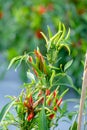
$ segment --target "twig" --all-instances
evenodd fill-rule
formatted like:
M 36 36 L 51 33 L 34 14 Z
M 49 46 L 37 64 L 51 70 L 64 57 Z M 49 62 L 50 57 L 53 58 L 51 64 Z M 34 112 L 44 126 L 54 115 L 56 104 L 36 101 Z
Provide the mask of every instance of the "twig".
M 83 78 L 82 89 L 80 103 L 80 105 L 78 119 L 78 123 L 77 130 L 80 130 L 81 128 L 82 114 L 84 106 L 85 97 L 86 93 L 87 81 L 87 54 L 86 52 L 86 57 L 85 61 L 84 70 Z

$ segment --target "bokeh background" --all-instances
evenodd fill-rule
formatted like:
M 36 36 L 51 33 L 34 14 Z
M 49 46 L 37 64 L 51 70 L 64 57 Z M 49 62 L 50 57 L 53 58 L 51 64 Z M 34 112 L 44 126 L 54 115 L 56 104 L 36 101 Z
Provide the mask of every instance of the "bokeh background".
M 21 89 L 20 86 L 24 83 L 22 82 L 27 82 L 26 72 L 27 68 L 26 64 L 24 63 L 22 64 L 20 68 L 19 67 L 16 73 L 13 68 L 8 71 L 7 68 L 10 61 L 13 57 L 24 54 L 26 51 L 26 53 L 31 51 L 38 46 L 41 50 L 41 52 L 45 55 L 46 51 L 45 46 L 45 42 L 41 34 L 40 35 L 40 31 L 43 31 L 46 35 L 47 33 L 47 25 L 49 25 L 53 32 L 54 34 L 58 29 L 58 22 L 60 21 L 64 23 L 68 32 L 69 27 L 71 31 L 69 42 L 69 45 L 71 49 L 71 53 L 70 58 L 73 59 L 73 63 L 71 67 L 68 72 L 69 74 L 72 78 L 75 86 L 79 89 L 81 88 L 84 60 L 85 55 L 87 48 L 87 0 L 37 0 L 39 1 L 33 0 L 0 0 L 0 109 L 6 103 L 8 99 L 4 99 L 5 94 L 6 95 L 17 95 L 19 94 Z M 66 51 L 62 50 L 61 54 L 62 54 L 64 63 L 67 62 L 68 58 Z M 77 92 L 73 95 L 76 96 Z

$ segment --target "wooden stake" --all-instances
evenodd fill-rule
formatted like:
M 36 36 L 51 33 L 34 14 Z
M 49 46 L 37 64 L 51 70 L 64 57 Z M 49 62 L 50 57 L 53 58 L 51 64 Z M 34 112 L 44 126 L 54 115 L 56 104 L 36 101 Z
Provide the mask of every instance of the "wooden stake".
M 85 97 L 86 95 L 87 81 L 87 54 L 86 52 L 86 57 L 85 61 L 84 70 L 83 78 L 82 89 L 80 103 L 80 105 L 78 119 L 78 123 L 77 130 L 81 130 L 81 126 L 82 118 L 82 114 L 84 106 Z

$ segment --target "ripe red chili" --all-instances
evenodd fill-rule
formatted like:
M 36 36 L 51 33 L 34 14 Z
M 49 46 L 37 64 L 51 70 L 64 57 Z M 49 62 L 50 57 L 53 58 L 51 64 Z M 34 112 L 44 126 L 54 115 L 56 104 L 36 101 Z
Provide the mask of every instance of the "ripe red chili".
M 4 18 L 3 17 L 3 12 L 0 12 L 0 19 Z
M 54 117 L 54 114 L 52 114 L 48 117 L 51 119 L 55 118 Z
M 29 101 L 30 106 L 33 106 L 33 100 L 32 95 L 30 95 L 29 99 L 28 103 Z
M 57 107 L 55 105 L 53 109 L 55 111 L 57 111 Z
M 24 102 L 24 106 L 28 108 L 29 109 L 33 109 L 33 99 L 31 94 L 30 97 L 26 97 L 26 98 Z
M 29 56 L 29 61 L 32 62 L 32 58 L 33 57 Z
M 40 51 L 34 50 L 34 51 L 34 52 L 36 56 L 39 60 L 42 65 L 44 61 L 43 55 L 39 52 Z
M 48 88 L 46 91 L 46 96 L 50 95 L 50 90 Z
M 40 15 L 42 15 L 47 12 L 47 11 L 46 7 L 42 6 L 40 6 L 38 11 Z
M 53 97 L 56 97 L 57 93 L 56 90 L 54 90 L 53 95 Z
M 37 38 L 39 39 L 43 38 L 42 34 L 41 33 L 40 34 L 41 30 L 37 30 L 36 33 L 35 33 Z
M 33 119 L 34 115 L 34 113 L 32 112 L 28 115 L 27 120 L 29 121 Z
M 39 60 L 41 56 L 41 53 L 39 51 L 35 50 L 34 51 L 34 52 L 36 56 L 36 58 L 37 56 Z
M 38 76 L 38 75 L 37 71 L 33 68 L 34 73 L 36 76 L 37 78 Z
M 52 101 L 51 98 L 48 102 L 48 106 L 50 106 Z
M 59 107 L 60 106 L 62 102 L 62 98 L 57 101 L 57 106 Z

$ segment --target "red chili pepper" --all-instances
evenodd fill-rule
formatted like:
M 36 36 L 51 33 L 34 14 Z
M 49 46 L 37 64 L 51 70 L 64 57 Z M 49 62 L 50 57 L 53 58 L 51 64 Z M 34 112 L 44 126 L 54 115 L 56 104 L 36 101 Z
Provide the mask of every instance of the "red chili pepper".
M 46 91 L 46 96 L 50 95 L 50 90 L 48 88 Z
M 55 118 L 54 117 L 54 114 L 52 114 L 48 117 L 51 119 Z
M 55 105 L 53 109 L 55 111 L 57 111 L 57 107 Z
M 34 50 L 34 52 L 36 56 L 36 58 L 37 56 L 39 60 L 43 63 L 44 61 L 43 55 L 38 51 L 36 50 Z
M 42 34 L 41 33 L 40 34 L 41 30 L 37 30 L 36 33 L 35 33 L 37 38 L 39 39 L 43 38 Z
M 57 104 L 58 108 L 60 106 L 62 102 L 62 98 L 58 100 Z
M 47 12 L 47 11 L 46 7 L 42 6 L 40 6 L 38 10 L 39 14 L 42 15 Z
M 29 61 L 32 62 L 33 61 L 31 56 L 29 56 Z
M 39 51 L 35 50 L 34 51 L 34 52 L 36 56 L 36 58 L 37 56 L 39 60 L 41 56 L 41 53 Z
M 28 108 L 30 110 L 34 109 L 33 108 L 33 99 L 31 94 L 30 97 L 26 97 L 25 101 L 24 102 L 24 106 Z
M 24 102 L 24 106 L 28 108 L 29 107 L 27 102 L 25 100 Z
M 56 99 L 56 104 L 58 101 L 58 99 Z
M 50 99 L 47 104 L 49 105 L 47 106 L 50 106 L 52 101 L 51 99 Z
M 53 97 L 56 97 L 57 93 L 56 90 L 54 90 L 53 95 Z
M 34 113 L 32 112 L 28 115 L 27 120 L 29 121 L 33 119 L 34 117 Z
M 33 106 L 33 100 L 32 95 L 30 95 L 29 99 L 28 103 L 29 101 L 30 106 Z
M 36 77 L 38 77 L 38 75 L 37 71 L 33 68 L 34 74 L 35 72 Z
M 0 12 L 0 19 L 4 18 L 3 17 L 3 12 Z

